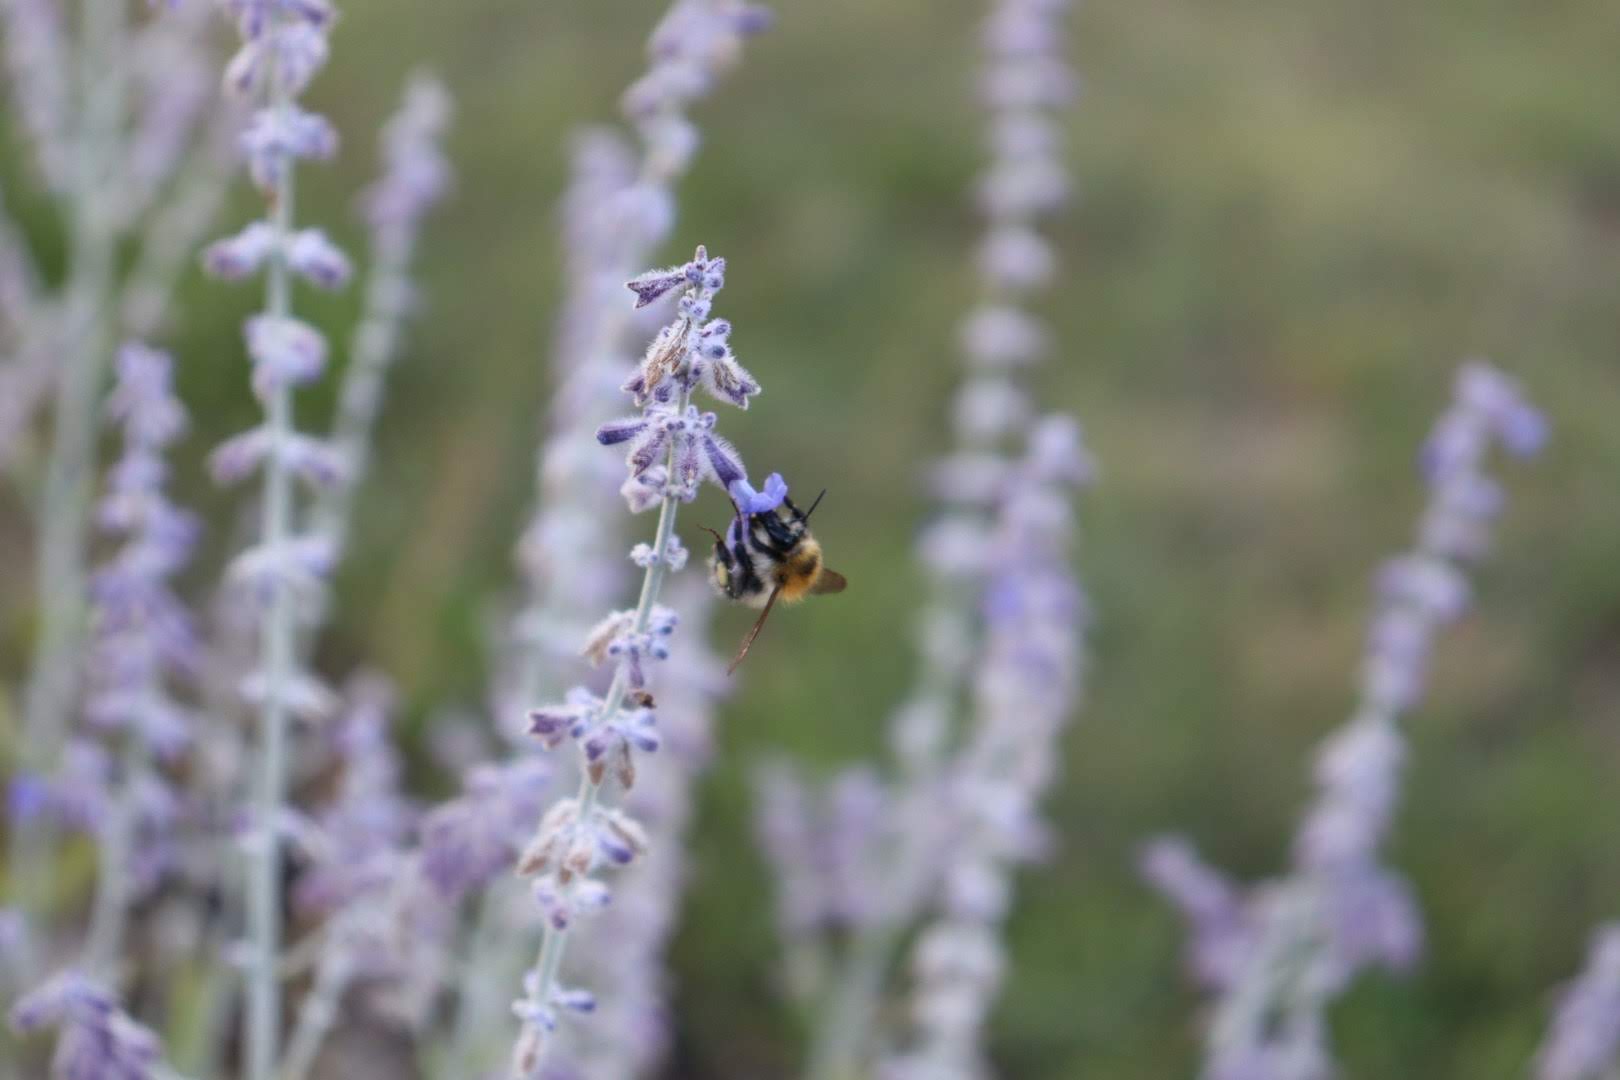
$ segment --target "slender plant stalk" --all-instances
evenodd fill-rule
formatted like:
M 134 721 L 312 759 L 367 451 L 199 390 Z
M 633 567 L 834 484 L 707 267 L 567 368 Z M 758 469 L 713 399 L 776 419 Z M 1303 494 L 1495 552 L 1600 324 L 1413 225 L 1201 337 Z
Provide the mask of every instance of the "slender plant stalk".
M 676 520 L 680 499 L 672 493 L 663 497 L 657 528 L 653 558 L 646 570 L 631 632 L 638 635 L 646 633 L 668 569 L 667 555 Z M 558 929 L 549 920 L 545 927 L 536 966 L 539 976 L 529 1000 L 539 1004 L 549 1001 L 566 948 L 568 931 Z M 598 715 L 605 720 L 617 714 L 624 703 L 629 687 L 629 674 L 627 666 L 619 665 Z M 601 782 L 593 781 L 582 760 L 578 816 L 580 821 L 588 820 L 598 802 L 602 785 L 608 780 L 605 772 Z M 675 475 L 676 446 L 673 440 L 666 456 L 666 465 L 669 475 Z M 684 415 L 690 402 L 690 388 L 683 390 L 675 415 Z
M 78 137 L 73 203 L 72 267 L 65 308 L 63 350 L 54 403 L 53 430 L 42 503 L 37 591 L 41 623 L 25 697 L 22 754 L 24 766 L 37 775 L 50 771 L 58 757 L 74 704 L 77 665 L 85 627 L 87 537 L 98 405 L 111 342 L 108 317 L 115 272 L 116 232 L 104 198 L 123 107 L 124 82 L 119 70 L 119 47 L 125 24 L 125 0 L 84 0 L 80 79 L 84 104 Z M 19 827 L 11 852 L 9 882 L 29 907 L 39 911 L 49 900 L 54 829 L 45 815 L 37 815 Z
M 265 667 L 265 690 L 261 710 L 255 817 L 256 838 L 249 859 L 247 908 L 252 957 L 248 986 L 247 1035 L 247 1077 L 251 1080 L 272 1080 L 275 1074 L 281 1007 L 277 962 L 280 945 L 281 920 L 279 815 L 286 785 L 288 713 L 284 693 L 292 673 L 297 630 L 291 593 L 283 581 L 275 589 L 261 620 L 261 646 Z M 277 239 L 266 275 L 266 313 L 279 320 L 290 316 L 290 272 L 284 252 L 292 227 L 295 195 L 294 170 L 290 161 L 280 171 L 272 196 L 271 224 Z M 263 542 L 268 550 L 284 550 L 292 537 L 292 477 L 278 452 L 266 455 L 262 529 Z M 292 436 L 292 386 L 279 380 L 268 397 L 267 418 L 272 448 L 281 446 Z M 271 72 L 271 108 L 286 116 L 291 101 L 278 70 Z
M 143 784 L 149 765 L 148 749 L 136 733 L 125 733 L 122 759 L 122 772 L 109 817 L 100 836 L 98 876 L 85 952 L 84 967 L 89 972 L 109 978 L 113 975 L 122 953 L 130 902 L 129 862 L 132 854 L 137 813 L 134 803 Z
M 309 1073 L 325 1039 L 337 1022 L 343 997 L 353 974 L 353 968 L 340 945 L 333 951 L 331 961 L 319 965 L 313 986 L 301 1005 L 297 1023 L 290 1038 L 281 1074 L 284 1080 L 303 1080 Z
M 813 1041 L 805 1074 L 807 1080 L 857 1080 L 859 1062 L 864 1059 L 873 1019 L 882 1001 L 888 973 L 901 940 L 900 927 L 891 921 L 865 928 L 854 944 L 840 974 L 837 993 L 823 1011 L 817 1038 Z

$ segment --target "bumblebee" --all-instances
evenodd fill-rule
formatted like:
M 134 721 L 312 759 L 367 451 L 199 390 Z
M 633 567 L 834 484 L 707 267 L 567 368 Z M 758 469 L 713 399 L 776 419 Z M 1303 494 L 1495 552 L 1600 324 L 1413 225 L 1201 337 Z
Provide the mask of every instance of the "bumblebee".
M 729 675 L 743 661 L 778 599 L 792 604 L 809 596 L 842 592 L 848 584 L 843 575 L 825 565 L 821 546 L 809 531 L 808 521 L 825 494 L 824 490 L 807 510 L 801 510 L 783 493 L 779 506 L 753 514 L 740 505 L 724 536 L 710 529 L 716 543 L 709 561 L 712 583 L 720 593 L 731 600 L 762 610 L 727 670 Z

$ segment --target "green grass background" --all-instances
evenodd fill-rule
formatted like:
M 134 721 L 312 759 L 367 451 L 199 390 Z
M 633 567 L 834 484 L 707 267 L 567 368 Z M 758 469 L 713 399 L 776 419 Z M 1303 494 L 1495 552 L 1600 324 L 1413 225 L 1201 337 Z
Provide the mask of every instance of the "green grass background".
M 1412 877 L 1430 927 L 1428 958 L 1413 979 L 1364 978 L 1333 1016 L 1347 1078 L 1471 1080 L 1522 1075 L 1556 985 L 1577 967 L 1588 927 L 1620 913 L 1620 666 L 1620 64 L 1620 7 L 1603 1 L 1089 0 L 1073 19 L 1072 52 L 1087 87 L 1068 124 L 1081 199 L 1058 227 L 1064 271 L 1047 310 L 1062 346 L 1039 377 L 1045 403 L 1080 414 L 1103 474 L 1085 501 L 1078 563 L 1097 605 L 1091 682 L 1049 808 L 1062 840 L 1056 860 L 1021 877 L 1010 980 L 993 1024 L 992 1051 L 1008 1078 L 1154 1080 L 1193 1074 L 1200 1015 L 1180 972 L 1181 927 L 1133 873 L 1134 848 L 1154 831 L 1185 828 L 1218 863 L 1254 877 L 1279 868 L 1308 786 L 1311 746 L 1347 714 L 1375 564 L 1408 542 L 1422 498 L 1412 458 L 1462 356 L 1483 353 L 1522 378 L 1555 427 L 1544 459 L 1510 471 L 1511 504 L 1473 616 L 1441 646 L 1430 702 L 1412 718 L 1413 752 L 1392 860 Z M 701 799 L 686 917 L 673 953 L 680 1044 L 670 1076 L 750 1079 L 792 1075 L 801 1034 L 775 994 L 768 883 L 750 844 L 747 771 L 767 751 L 832 766 L 880 751 L 885 717 L 910 678 L 909 621 L 919 585 L 909 543 L 927 508 L 917 469 L 942 447 L 956 317 L 972 294 L 976 216 L 965 192 L 985 156 L 972 89 L 981 3 L 947 0 L 782 0 L 778 20 L 699 114 L 706 144 L 682 194 L 675 258 L 700 241 L 731 262 L 720 308 L 765 393 L 748 413 L 723 418 L 756 472 L 781 467 L 805 485 L 832 489 L 817 530 L 852 590 L 778 619 L 742 674 Z M 312 98 L 346 134 L 343 157 L 305 183 L 301 215 L 354 241 L 348 202 L 373 171 L 372 133 L 411 67 L 433 66 L 458 97 L 456 197 L 431 224 L 420 277 L 426 303 L 397 376 L 325 660 L 333 671 L 371 662 L 404 682 L 417 731 L 436 705 L 480 698 L 487 622 L 511 579 L 510 549 L 530 497 L 532 452 L 549 386 L 547 346 L 559 291 L 555 208 L 571 128 L 613 116 L 618 92 L 638 71 L 657 0 L 351 0 Z M 254 417 L 236 331 L 252 292 L 189 280 L 177 347 L 198 428 L 186 484 L 215 515 L 232 503 L 192 476 L 206 445 Z M 352 312 L 352 296 L 308 305 L 333 327 Z M 719 633 L 729 644 L 747 616 L 728 612 Z M 301 406 L 316 420 L 330 404 L 323 390 Z

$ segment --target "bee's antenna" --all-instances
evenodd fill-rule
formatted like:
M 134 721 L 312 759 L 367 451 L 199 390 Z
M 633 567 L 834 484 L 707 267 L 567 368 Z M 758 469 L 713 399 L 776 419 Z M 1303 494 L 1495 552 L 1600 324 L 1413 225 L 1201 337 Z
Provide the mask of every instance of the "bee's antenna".
M 720 533 L 705 525 L 698 525 L 700 529 L 708 533 L 715 538 L 716 543 L 723 546 L 725 542 L 723 537 Z
M 805 522 L 809 519 L 827 492 L 827 489 L 822 489 L 807 511 L 803 515 Z

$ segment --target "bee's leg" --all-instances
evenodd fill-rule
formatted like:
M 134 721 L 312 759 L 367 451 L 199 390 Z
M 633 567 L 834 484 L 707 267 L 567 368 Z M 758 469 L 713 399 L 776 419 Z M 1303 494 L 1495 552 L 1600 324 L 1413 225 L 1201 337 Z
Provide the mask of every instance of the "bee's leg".
M 763 588 L 763 583 L 742 539 L 736 542 L 733 553 L 739 571 L 732 574 L 728 582 L 728 594 L 731 599 L 737 600 Z

